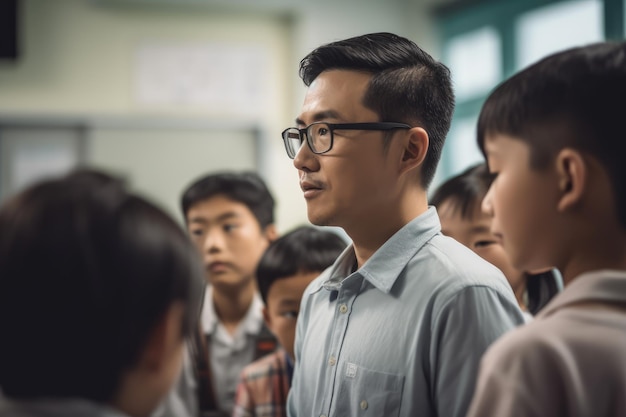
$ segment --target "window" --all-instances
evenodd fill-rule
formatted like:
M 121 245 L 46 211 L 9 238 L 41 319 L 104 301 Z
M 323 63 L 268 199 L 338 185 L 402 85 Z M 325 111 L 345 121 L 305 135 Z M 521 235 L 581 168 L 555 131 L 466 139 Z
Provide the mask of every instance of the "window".
M 501 39 L 496 29 L 491 26 L 486 26 L 453 38 L 447 43 L 444 54 L 447 58 L 448 65 L 454 75 L 455 89 L 457 99 L 465 100 L 473 98 L 479 95 L 483 95 L 490 89 L 502 78 L 500 60 L 501 62 Z
M 602 3 L 598 1 L 584 0 L 580 1 L 567 1 L 540 8 L 520 15 L 515 21 L 516 68 L 521 69 L 549 54 L 569 47 L 603 40 Z
M 626 0 L 487 0 L 480 2 L 460 2 L 437 9 L 436 15 L 443 42 L 443 62 L 451 69 L 457 103 L 451 128 L 433 186 L 483 159 L 475 143 L 475 133 L 476 121 L 483 102 L 491 90 L 502 80 L 524 67 L 549 54 L 566 48 L 609 39 L 623 39 L 625 35 Z

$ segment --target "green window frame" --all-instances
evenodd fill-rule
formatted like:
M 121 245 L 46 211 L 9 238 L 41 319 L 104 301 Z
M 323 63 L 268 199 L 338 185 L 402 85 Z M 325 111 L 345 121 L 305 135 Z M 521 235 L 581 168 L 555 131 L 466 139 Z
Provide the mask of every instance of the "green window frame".
M 571 1 L 572 0 L 486 0 L 482 1 L 469 0 L 458 2 L 449 6 L 438 7 L 435 11 L 435 18 L 442 43 L 443 52 L 452 40 L 462 35 L 488 26 L 496 31 L 500 38 L 500 67 L 502 78 L 498 82 L 512 75 L 516 70 L 516 56 L 518 47 L 516 43 L 515 22 L 523 14 L 543 7 Z M 603 12 L 603 23 L 604 39 L 609 40 L 622 40 L 626 38 L 626 0 L 602 0 Z M 477 117 L 489 91 L 465 99 L 457 99 L 452 125 L 453 130 L 456 122 L 463 120 L 470 120 Z M 458 167 L 454 167 L 449 146 L 444 148 L 436 180 L 442 180 L 453 174 Z

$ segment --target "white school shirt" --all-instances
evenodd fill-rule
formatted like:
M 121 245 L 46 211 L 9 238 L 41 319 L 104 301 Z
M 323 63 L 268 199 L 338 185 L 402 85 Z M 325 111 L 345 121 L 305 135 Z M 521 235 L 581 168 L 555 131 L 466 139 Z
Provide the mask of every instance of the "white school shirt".
M 203 331 L 206 335 L 210 335 L 210 363 L 217 403 L 220 409 L 230 414 L 234 407 L 236 390 L 241 372 L 245 366 L 253 362 L 256 349 L 256 341 L 263 325 L 263 317 L 262 313 L 263 303 L 260 295 L 256 292 L 246 315 L 232 336 L 219 320 L 213 302 L 213 288 L 208 285 L 205 295 L 205 301 L 201 317 L 201 323 Z

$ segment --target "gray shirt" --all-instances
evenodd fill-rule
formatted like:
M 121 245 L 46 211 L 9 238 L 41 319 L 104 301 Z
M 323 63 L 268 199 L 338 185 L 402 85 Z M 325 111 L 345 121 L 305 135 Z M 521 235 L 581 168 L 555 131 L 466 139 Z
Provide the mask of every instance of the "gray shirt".
M 473 392 L 480 357 L 489 345 L 503 333 L 524 321 L 510 286 L 501 272 L 458 242 L 441 234 L 439 218 L 433 207 L 395 233 L 358 271 L 351 272 L 356 260 L 353 247 L 347 248 L 337 261 L 310 285 L 305 292 L 298 321 L 295 350 L 296 364 L 292 388 L 288 400 L 288 416 L 352 416 L 363 415 L 382 416 L 459 417 L 464 416 Z

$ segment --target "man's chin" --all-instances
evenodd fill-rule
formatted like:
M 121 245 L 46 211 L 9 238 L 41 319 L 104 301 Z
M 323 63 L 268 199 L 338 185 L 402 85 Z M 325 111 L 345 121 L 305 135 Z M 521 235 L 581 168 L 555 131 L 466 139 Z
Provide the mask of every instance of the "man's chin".
M 336 226 L 327 218 L 322 216 L 309 214 L 308 217 L 310 223 L 316 226 Z

